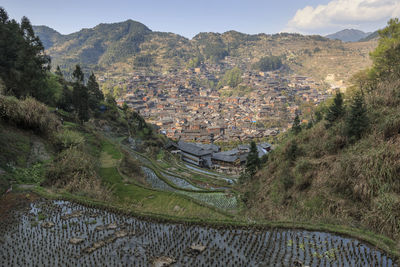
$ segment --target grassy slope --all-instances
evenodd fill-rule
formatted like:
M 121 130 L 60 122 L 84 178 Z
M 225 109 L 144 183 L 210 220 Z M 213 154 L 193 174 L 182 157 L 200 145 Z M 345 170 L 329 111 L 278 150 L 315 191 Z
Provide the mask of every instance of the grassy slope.
M 142 186 L 135 179 L 135 175 L 140 176 L 140 172 L 126 177 L 121 174 L 118 168 L 122 158 L 120 148 L 105 137 L 98 135 L 91 125 L 81 126 L 71 121 L 64 121 L 63 130 L 52 129 L 51 134 L 37 133 L 31 130 L 22 129 L 9 123 L 7 119 L 0 122 L 0 166 L 1 170 L 0 177 L 0 193 L 5 192 L 12 182 L 36 184 L 39 192 L 57 196 L 65 196 L 89 201 L 93 200 L 110 201 L 112 205 L 122 206 L 136 212 L 159 214 L 169 216 L 206 219 L 207 218 L 225 219 L 229 218 L 216 210 L 199 204 L 184 196 L 149 189 Z M 40 141 L 48 152 L 53 150 L 54 161 L 41 163 L 39 165 L 27 166 L 32 153 L 34 141 Z M 57 177 L 60 184 L 52 182 L 46 182 L 46 188 L 38 185 L 45 180 L 46 171 L 50 171 L 49 178 Z M 7 98 L 1 98 L 2 104 L 6 104 L 12 100 L 15 105 L 20 105 L 24 102 Z M 96 176 L 101 178 L 105 186 L 101 186 L 101 182 L 97 180 Z M 26 121 L 24 125 L 35 125 L 30 122 Z M 26 118 L 37 118 L 32 114 Z M 34 108 L 26 112 L 36 112 Z M 81 161 L 75 157 L 84 157 Z M 46 117 L 54 113 L 46 113 Z M 41 105 L 35 102 L 34 106 Z M 92 168 L 98 175 L 92 172 Z M 9 106 L 1 107 L 5 109 Z
M 101 177 L 105 181 L 113 182 L 115 191 L 113 195 L 118 196 L 112 201 L 105 202 L 90 198 L 80 193 L 70 193 L 64 190 L 59 191 L 55 191 L 51 188 L 36 186 L 34 191 L 47 198 L 61 198 L 76 201 L 83 204 L 94 205 L 101 207 L 109 207 L 132 214 L 165 220 L 187 222 L 214 224 L 220 226 L 227 225 L 261 227 L 277 227 L 300 228 L 311 230 L 329 231 L 342 234 L 353 236 L 369 242 L 378 247 L 385 250 L 393 255 L 399 256 L 398 250 L 395 244 L 392 240 L 363 229 L 355 229 L 351 227 L 321 223 L 304 223 L 286 219 L 279 221 L 263 220 L 251 220 L 246 216 L 237 217 L 234 219 L 227 217 L 212 209 L 199 205 L 188 199 L 179 195 L 147 189 L 133 183 L 127 182 L 119 173 L 116 167 L 122 157 L 118 147 L 105 139 L 102 139 L 92 133 L 73 123 L 65 122 L 63 127 L 72 130 L 78 130 L 86 139 L 88 153 L 96 158 L 100 158 L 103 165 L 99 172 Z M 14 156 L 27 158 L 29 153 L 28 142 L 31 138 L 41 138 L 28 131 L 24 131 L 14 127 L 7 126 L 1 122 L 1 133 L 0 138 L 3 144 L 11 144 L 7 146 L 1 146 L 3 153 L 13 153 L 12 147 L 21 146 L 26 148 L 22 151 L 18 148 L 14 152 L 19 151 Z M 179 212 L 172 211 L 176 205 L 182 208 Z M 19 191 L 15 185 L 14 191 Z
M 32 141 L 40 141 L 47 147 L 49 146 L 49 142 L 45 139 L 32 133 L 31 131 L 26 131 L 7 124 L 0 120 L 0 168 L 3 172 L 0 176 L 0 195 L 4 193 L 10 186 L 10 182 L 15 180 L 20 182 L 31 183 L 39 182 L 42 178 L 36 177 L 39 175 L 38 171 L 43 171 L 43 164 L 28 166 L 28 162 L 31 155 L 32 145 Z
M 394 250 L 400 251 L 400 111 L 400 87 L 398 81 L 382 84 L 366 97 L 370 122 L 368 130 L 360 140 L 351 145 L 344 136 L 344 121 L 339 121 L 332 129 L 326 130 L 322 121 L 309 130 L 304 130 L 297 136 L 289 135 L 279 148 L 271 154 L 266 165 L 257 175 L 254 182 L 248 183 L 243 191 L 247 192 L 249 209 L 248 214 L 254 217 L 272 220 L 300 221 L 317 224 L 323 223 L 340 225 L 372 230 L 373 232 L 385 235 L 396 241 Z M 297 144 L 296 156 L 292 160 L 289 156 L 293 143 Z
M 206 207 L 201 206 L 194 202 L 179 195 L 172 193 L 158 191 L 147 189 L 134 183 L 125 183 L 123 178 L 118 171 L 117 166 L 122 157 L 121 153 L 116 146 L 106 140 L 102 140 L 102 153 L 100 175 L 102 177 L 103 181 L 113 186 L 113 192 L 116 198 L 116 202 L 120 205 L 125 205 L 132 208 L 137 209 L 143 212 L 149 212 L 167 215 L 189 217 L 223 219 L 227 217 Z M 175 206 L 179 207 L 178 211 L 174 211 Z

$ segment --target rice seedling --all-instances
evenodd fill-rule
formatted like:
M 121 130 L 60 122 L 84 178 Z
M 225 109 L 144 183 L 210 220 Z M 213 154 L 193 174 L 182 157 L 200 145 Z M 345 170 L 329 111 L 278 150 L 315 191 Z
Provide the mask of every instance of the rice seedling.
M 143 220 L 111 211 L 88 207 L 65 201 L 48 201 L 38 200 L 29 207 L 14 211 L 13 217 L 14 223 L 1 222 L 0 227 L 0 266 L 144 266 L 165 264 L 175 266 L 376 266 L 397 266 L 395 262 L 384 253 L 357 240 L 328 233 L 289 229 L 261 229 L 247 228 L 199 226 L 180 223 L 161 223 Z M 35 227 L 31 221 L 40 214 L 46 214 L 46 222 L 50 227 Z

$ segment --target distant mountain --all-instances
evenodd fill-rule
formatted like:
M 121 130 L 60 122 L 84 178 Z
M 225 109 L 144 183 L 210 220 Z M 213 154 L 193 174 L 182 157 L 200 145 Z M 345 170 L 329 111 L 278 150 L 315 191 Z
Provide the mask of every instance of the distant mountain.
M 47 49 L 51 47 L 58 41 L 61 39 L 62 39 L 62 35 L 58 32 L 51 28 L 46 26 L 33 26 L 33 28 L 35 32 L 40 38 L 45 48 Z
M 49 27 L 41 26 L 34 26 L 33 28 L 42 41 L 45 47 L 54 60 L 61 65 L 68 65 L 80 63 L 83 64 L 107 64 L 121 60 L 126 57 L 137 52 L 141 43 L 145 40 L 145 36 L 152 32 L 146 26 L 138 22 L 132 20 L 128 20 L 124 22 L 109 24 L 102 24 L 90 29 L 83 29 L 77 32 L 67 35 L 62 35 Z
M 340 40 L 344 42 L 356 42 L 363 38 L 364 38 L 371 34 L 372 33 L 366 33 L 362 31 L 354 29 L 346 29 L 326 36 L 324 37 L 334 40 Z
M 334 74 L 337 79 L 344 80 L 352 73 L 370 65 L 368 54 L 376 44 L 367 42 L 354 47 L 336 40 L 332 40 L 318 35 L 308 36 L 297 34 L 282 33 L 276 34 L 257 34 L 253 35 L 232 31 L 221 33 L 204 32 L 196 35 L 192 40 L 173 33 L 153 31 L 141 23 L 133 20 L 128 20 L 123 22 L 108 24 L 100 24 L 94 28 L 86 29 L 67 35 L 63 35 L 46 26 L 35 26 L 34 30 L 46 47 L 46 53 L 52 57 L 52 67 L 59 66 L 68 72 L 78 63 L 85 69 L 100 73 L 119 74 L 124 75 L 135 70 L 142 69 L 157 71 L 168 71 L 185 68 L 192 66 L 191 62 L 205 62 L 223 64 L 230 66 L 239 66 L 243 69 L 250 69 L 263 57 L 272 55 L 283 57 L 283 63 L 296 73 L 310 76 L 323 81 L 328 74 Z
M 372 33 L 367 36 L 366 37 L 359 40 L 361 42 L 367 42 L 373 40 L 377 40 L 379 38 L 379 34 L 378 31 L 376 31 Z

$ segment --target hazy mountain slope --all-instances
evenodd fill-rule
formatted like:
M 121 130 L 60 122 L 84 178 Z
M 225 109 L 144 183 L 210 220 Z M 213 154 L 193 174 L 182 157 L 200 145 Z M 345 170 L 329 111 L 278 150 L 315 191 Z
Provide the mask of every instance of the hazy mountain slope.
M 363 38 L 358 41 L 363 42 L 367 42 L 372 40 L 376 40 L 379 38 L 379 34 L 378 31 L 376 31 Z
M 63 37 L 60 33 L 49 27 L 45 26 L 33 26 L 33 28 L 35 32 L 40 38 L 46 50 L 47 49 L 51 47 L 56 43 L 62 39 Z
M 334 40 L 340 40 L 344 42 L 356 42 L 363 38 L 367 37 L 367 36 L 372 33 L 366 33 L 362 31 L 354 29 L 345 29 L 340 31 L 326 36 L 328 38 Z

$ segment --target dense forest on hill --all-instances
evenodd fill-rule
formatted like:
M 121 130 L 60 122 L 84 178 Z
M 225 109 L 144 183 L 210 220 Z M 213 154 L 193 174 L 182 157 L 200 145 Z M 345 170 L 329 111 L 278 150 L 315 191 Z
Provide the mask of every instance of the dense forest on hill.
M 92 70 L 98 73 L 123 73 L 140 70 L 168 71 L 190 67 L 196 67 L 203 63 L 218 64 L 228 57 L 240 62 L 241 68 L 267 70 L 276 69 L 282 64 L 286 65 L 292 70 L 300 74 L 306 74 L 319 80 L 323 80 L 329 74 L 335 74 L 338 80 L 346 80 L 348 76 L 370 65 L 368 54 L 376 46 L 376 41 L 347 44 L 319 36 L 305 36 L 298 34 L 281 33 L 277 34 L 261 34 L 251 35 L 233 31 L 222 33 L 200 33 L 191 39 L 171 33 L 152 31 L 144 25 L 135 21 L 129 20 L 124 22 L 108 24 L 102 24 L 90 29 L 86 29 L 67 35 L 62 35 L 47 26 L 34 26 L 35 33 L 42 39 L 47 52 L 52 58 L 55 67 L 59 65 L 63 71 L 71 71 L 76 64 L 80 64 L 84 70 Z

